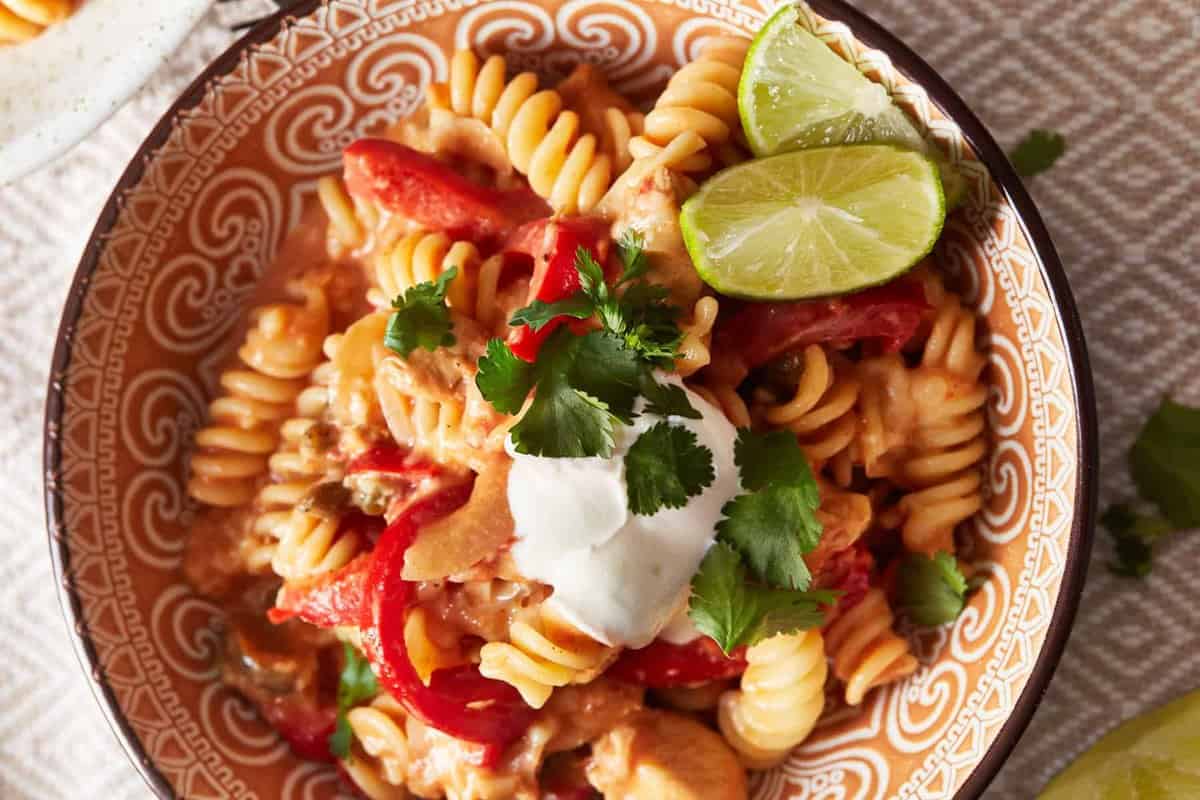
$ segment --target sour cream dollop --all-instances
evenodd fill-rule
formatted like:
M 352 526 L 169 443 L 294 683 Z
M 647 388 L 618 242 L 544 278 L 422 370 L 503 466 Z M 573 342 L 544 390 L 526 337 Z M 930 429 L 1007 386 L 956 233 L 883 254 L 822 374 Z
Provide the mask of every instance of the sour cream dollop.
M 700 494 L 691 498 L 682 509 L 665 508 L 652 515 L 635 515 L 629 509 L 623 457 L 639 436 L 664 418 L 640 412 L 631 426 L 616 426 L 614 454 L 609 458 L 546 458 L 515 453 L 510 439 L 506 446 L 513 459 L 507 493 L 515 525 L 516 541 L 511 550 L 516 566 L 523 576 L 548 584 L 555 590 L 548 601 L 552 610 L 597 640 L 613 646 L 641 647 L 652 641 L 684 601 L 691 581 L 714 537 L 722 506 L 741 490 L 734 455 L 736 431 L 721 411 L 685 387 L 688 398 L 701 419 L 667 418 L 671 423 L 689 429 L 712 454 L 714 481 Z M 683 385 L 677 378 L 660 375 L 658 380 Z

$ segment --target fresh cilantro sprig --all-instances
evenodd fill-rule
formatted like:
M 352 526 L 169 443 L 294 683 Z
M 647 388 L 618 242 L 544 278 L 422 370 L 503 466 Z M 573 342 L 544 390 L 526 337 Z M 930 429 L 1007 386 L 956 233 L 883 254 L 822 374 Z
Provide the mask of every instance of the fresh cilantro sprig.
M 819 606 L 833 602 L 834 593 L 809 591 L 812 577 L 803 556 L 815 548 L 824 529 L 815 514 L 820 497 L 814 476 L 794 434 L 784 431 L 762 433 L 740 428 L 735 446 L 735 458 L 744 492 L 726 503 L 717 527 L 718 541 L 706 556 L 693 583 L 693 597 L 688 611 L 697 628 L 714 639 L 725 652 L 773 634 L 820 626 L 823 620 Z
M 1100 519 L 1114 540 L 1116 559 L 1109 567 L 1118 574 L 1142 578 L 1151 571 L 1154 547 L 1174 531 L 1200 527 L 1200 410 L 1165 398 L 1139 433 L 1130 452 L 1130 463 L 1133 480 L 1141 497 L 1156 507 L 1158 514 L 1145 514 L 1126 504 L 1111 506 Z
M 1041 129 L 1034 129 L 1029 132 L 1022 141 L 1015 146 L 1009 155 L 1011 161 L 1018 174 L 1023 177 L 1031 177 L 1048 170 L 1066 152 L 1066 142 L 1064 137 L 1058 132 Z
M 723 509 L 724 518 L 718 525 L 718 535 L 741 554 L 752 571 L 762 580 L 774 586 L 798 590 L 807 590 L 812 576 L 802 556 L 816 547 L 824 528 L 814 515 L 820 501 L 818 489 L 810 467 L 793 434 L 787 431 L 757 433 L 748 429 L 740 429 L 735 447 L 735 459 L 746 492 L 729 501 Z
M 964 608 L 968 585 L 953 556 L 944 552 L 937 552 L 932 557 L 915 553 L 908 556 L 901 562 L 897 575 L 897 587 L 901 605 L 906 611 L 910 619 L 918 625 L 935 626 L 956 620 Z
M 833 604 L 837 594 L 827 591 L 813 591 L 803 592 L 773 588 L 752 582 L 738 552 L 728 544 L 718 540 L 707 553 L 692 581 L 692 594 L 689 605 L 689 616 L 698 629 L 715 640 L 725 653 L 776 634 L 820 627 L 825 620 L 820 606 Z
M 367 659 L 359 654 L 357 650 L 349 644 L 343 643 L 344 665 L 340 675 L 337 697 L 338 710 L 335 729 L 328 741 L 331 753 L 339 759 L 347 759 L 350 755 L 353 735 L 347 716 L 350 709 L 371 699 L 379 693 L 378 683 Z
M 442 273 L 435 282 L 422 282 L 415 285 L 392 301 L 393 312 L 389 318 L 384 340 L 384 346 L 406 358 L 418 347 L 433 351 L 442 346 L 453 346 L 456 341 L 453 331 L 453 325 L 445 300 L 450 282 L 458 275 L 457 267 L 452 267 Z
M 663 421 L 641 434 L 626 454 L 624 459 L 629 505 L 633 514 L 650 515 L 663 508 L 679 508 L 684 506 L 689 498 L 699 494 L 714 481 L 712 453 L 708 448 L 697 444 L 696 435 L 686 428 Z

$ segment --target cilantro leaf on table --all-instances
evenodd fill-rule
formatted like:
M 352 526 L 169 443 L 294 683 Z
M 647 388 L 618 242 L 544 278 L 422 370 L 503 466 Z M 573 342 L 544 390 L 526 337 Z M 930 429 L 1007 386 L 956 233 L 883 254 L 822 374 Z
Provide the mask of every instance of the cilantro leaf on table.
M 737 550 L 758 578 L 773 586 L 799 590 L 808 589 L 812 576 L 802 557 L 815 548 L 824 529 L 815 514 L 820 501 L 819 492 L 810 467 L 794 435 L 785 431 L 762 433 L 740 428 L 735 446 L 735 460 L 739 468 L 742 484 L 748 491 L 729 501 L 722 510 L 724 517 L 717 525 L 718 536 Z
M 1131 451 L 1130 460 L 1133 479 L 1142 497 L 1154 503 L 1170 523 L 1177 529 L 1200 527 L 1200 408 L 1192 408 L 1165 398 L 1140 431 Z
M 689 604 L 689 616 L 699 630 L 714 639 L 726 654 L 743 645 L 748 646 L 768 636 L 820 627 L 825 621 L 820 606 L 834 602 L 837 593 L 824 591 L 804 592 L 774 589 L 750 583 L 738 552 L 724 542 L 716 542 L 707 553 L 692 583 L 692 594 Z
M 488 343 L 486 355 L 479 359 L 476 384 L 484 398 L 488 400 L 498 412 L 514 415 L 520 411 L 536 379 L 535 365 L 517 357 L 501 339 L 491 339 Z
M 335 731 L 329 737 L 330 750 L 336 758 L 344 759 L 349 757 L 353 735 L 346 715 L 350 709 L 375 697 L 379 692 L 378 682 L 367 659 L 359 654 L 353 646 L 343 643 L 344 665 L 340 675 L 337 696 L 338 711 Z
M 641 434 L 623 458 L 630 510 L 635 514 L 650 515 L 663 508 L 679 508 L 684 506 L 689 498 L 702 493 L 714 480 L 712 453 L 708 448 L 698 444 L 696 435 L 686 428 L 663 421 Z
M 691 403 L 682 387 L 673 383 L 658 383 L 647 369 L 642 375 L 641 394 L 646 400 L 645 412 L 665 417 L 672 416 L 693 419 L 699 419 L 703 416 Z
M 1008 156 L 1018 174 L 1023 177 L 1032 177 L 1049 169 L 1066 152 L 1066 142 L 1064 137 L 1058 132 L 1041 129 L 1034 129 L 1029 132 L 1021 142 L 1016 145 Z
M 735 449 L 735 462 L 738 466 L 742 484 L 748 491 L 756 491 L 770 484 L 805 488 L 807 500 L 814 505 L 819 503 L 816 484 L 808 461 L 799 445 L 795 434 L 786 430 L 758 433 L 747 428 L 739 429 Z
M 1118 504 L 1108 508 L 1100 518 L 1100 523 L 1108 530 L 1114 541 L 1116 560 L 1109 564 L 1110 570 L 1116 574 L 1131 577 L 1144 577 L 1151 571 L 1154 545 L 1159 540 L 1173 532 L 1171 523 L 1160 517 L 1141 514 L 1124 504 Z
M 931 557 L 917 553 L 910 554 L 901 562 L 897 576 L 897 586 L 901 604 L 915 624 L 927 626 L 937 626 L 957 619 L 965 605 L 965 597 L 968 586 L 953 556 L 944 552 L 937 552 Z
M 443 346 L 451 346 L 457 341 L 453 333 L 453 326 L 445 300 L 449 284 L 458 274 L 457 267 L 452 267 L 440 275 L 436 281 L 418 283 L 392 301 L 393 312 L 388 321 L 384 341 L 386 347 L 404 357 L 409 356 L 418 346 L 431 351 Z

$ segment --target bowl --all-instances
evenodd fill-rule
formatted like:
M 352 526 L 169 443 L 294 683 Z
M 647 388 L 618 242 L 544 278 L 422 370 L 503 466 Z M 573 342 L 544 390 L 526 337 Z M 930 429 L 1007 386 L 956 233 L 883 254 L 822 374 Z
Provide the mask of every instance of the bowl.
M 711 34 L 753 31 L 770 13 L 769 6 L 741 0 L 680 4 L 632 0 L 553 0 L 414 4 L 407 0 L 308 0 L 293 17 L 266 20 L 212 64 L 163 117 L 120 180 L 100 218 L 67 300 L 53 361 L 45 428 L 46 499 L 52 556 L 78 653 L 114 731 L 153 791 L 161 797 L 333 797 L 338 782 L 331 768 L 298 761 L 238 697 L 215 681 L 216 607 L 189 591 L 178 571 L 186 529 L 195 509 L 184 492 L 190 439 L 214 390 L 224 336 L 235 324 L 262 269 L 316 190 L 317 178 L 338 169 L 340 149 L 365 132 L 414 111 L 428 82 L 444 79 L 454 47 L 507 51 L 523 67 L 558 76 L 583 59 L 597 64 L 627 93 L 646 100 Z M 992 438 L 985 507 L 973 522 L 966 556 L 986 579 L 955 625 L 911 634 L 921 666 L 914 676 L 873 694 L 859 710 L 833 712 L 785 765 L 755 778 L 754 797 L 782 800 L 812 796 L 962 798 L 980 795 L 1028 723 L 1066 642 L 1084 578 L 1095 508 L 1096 428 L 1094 398 L 1081 329 L 1062 267 L 1038 213 L 1004 155 L 976 117 L 927 64 L 875 23 L 838 0 L 815 0 L 800 10 L 803 23 L 890 90 L 968 179 L 966 204 L 950 218 L 936 255 L 986 321 Z
M 34 39 L 16 46 L 0 46 L 0 180 L 1 186 L 37 168 L 68 150 L 117 110 L 177 48 L 211 4 L 211 0 L 175 0 L 170 3 L 145 4 L 136 0 L 90 0 L 64 21 L 51 27 Z

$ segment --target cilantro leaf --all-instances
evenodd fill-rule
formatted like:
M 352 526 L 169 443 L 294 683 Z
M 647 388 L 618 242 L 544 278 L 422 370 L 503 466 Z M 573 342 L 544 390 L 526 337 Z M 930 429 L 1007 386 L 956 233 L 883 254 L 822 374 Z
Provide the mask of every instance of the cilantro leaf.
M 816 547 L 822 531 L 821 524 L 814 515 L 815 505 L 809 502 L 804 489 L 791 486 L 770 485 L 757 491 L 740 495 L 724 505 L 722 512 L 725 518 L 718 523 L 717 530 L 720 539 L 733 546 L 744 558 L 754 574 L 769 585 L 799 590 L 807 589 L 811 582 L 811 574 L 802 556 Z
M 641 392 L 647 403 L 645 410 L 648 413 L 666 417 L 671 416 L 693 419 L 699 419 L 703 416 L 691 403 L 682 387 L 673 383 L 658 383 L 649 370 L 645 370 L 642 375 Z
M 960 571 L 954 557 L 944 552 L 937 552 L 931 557 L 918 553 L 911 554 L 901 563 L 898 573 L 898 591 L 901 605 L 906 609 L 909 616 L 917 625 L 935 626 L 956 620 L 964 607 L 967 583 Z
M 348 710 L 375 697 L 379 692 L 378 682 L 368 660 L 359 654 L 353 646 L 343 643 L 344 665 L 340 675 L 337 697 L 338 712 L 335 731 L 330 736 L 328 741 L 331 752 L 339 759 L 349 758 L 353 735 L 347 717 Z
M 406 357 L 419 347 L 432 351 L 442 346 L 452 346 L 456 341 L 453 331 L 453 326 L 445 300 L 449 283 L 458 275 L 457 267 L 451 267 L 440 275 L 436 282 L 423 282 L 415 285 L 393 300 L 392 305 L 394 310 L 389 319 L 384 340 L 385 346 L 402 356 Z
M 1154 503 L 1170 523 L 1178 529 L 1200 527 L 1200 408 L 1192 408 L 1165 398 L 1139 433 L 1131 452 L 1130 461 L 1134 481 L 1142 497 Z
M 623 266 L 623 271 L 618 281 L 619 285 L 631 282 L 642 277 L 648 272 L 649 266 L 644 250 L 644 238 L 641 232 L 631 227 L 623 231 L 617 242 L 617 251 Z
M 535 381 L 535 367 L 514 354 L 504 341 L 493 338 L 488 343 L 486 356 L 479 358 L 476 384 L 483 397 L 489 401 L 497 411 L 507 414 L 514 414 L 520 411 Z
M 518 452 L 549 457 L 569 457 L 608 456 L 612 454 L 614 420 L 631 422 L 642 369 L 635 355 L 612 336 L 597 330 L 578 337 L 565 328 L 559 328 L 543 344 L 536 363 L 519 367 L 515 356 L 507 357 L 501 354 L 495 366 L 481 364 L 477 384 L 486 398 L 505 413 L 510 413 L 523 389 L 534 386 L 534 397 L 526 412 L 509 433 Z
M 1159 517 L 1141 514 L 1125 504 L 1118 504 L 1107 509 L 1099 520 L 1114 539 L 1116 560 L 1108 565 L 1115 574 L 1131 577 L 1143 577 L 1151 571 L 1153 557 L 1153 548 L 1158 540 L 1170 534 L 1173 529 L 1169 522 Z
M 698 495 L 714 481 L 712 453 L 708 448 L 698 444 L 696 435 L 686 428 L 663 421 L 642 433 L 630 448 L 624 459 L 625 472 L 630 509 L 634 514 L 650 515 L 662 508 L 679 508 L 684 506 L 689 498 Z
M 820 606 L 832 603 L 836 595 L 831 592 L 801 592 L 767 588 L 748 583 L 746 570 L 737 552 L 727 544 L 718 541 L 707 553 L 692 583 L 692 594 L 689 605 L 689 616 L 699 630 L 714 639 L 726 654 L 743 645 L 751 645 L 767 636 L 820 627 L 825 621 Z
M 594 302 L 586 294 L 579 292 L 563 300 L 548 303 L 540 300 L 535 300 L 515 312 L 508 323 L 512 326 L 526 325 L 534 331 L 538 331 L 556 317 L 565 316 L 577 319 L 586 319 L 594 315 L 596 310 Z
M 1035 129 L 1030 131 L 1020 143 L 1008 154 L 1018 174 L 1023 177 L 1031 177 L 1049 169 L 1066 151 L 1066 140 L 1060 133 L 1042 129 Z
M 770 484 L 805 488 L 807 500 L 815 506 L 819 503 L 817 487 L 808 461 L 800 447 L 796 435 L 786 430 L 762 433 L 746 428 L 741 428 L 735 446 L 735 462 L 739 468 L 742 485 L 749 491 L 756 491 Z
M 598 305 L 608 297 L 608 287 L 605 280 L 603 267 L 592 256 L 587 248 L 580 246 L 576 251 L 574 264 L 579 274 L 581 291 Z

